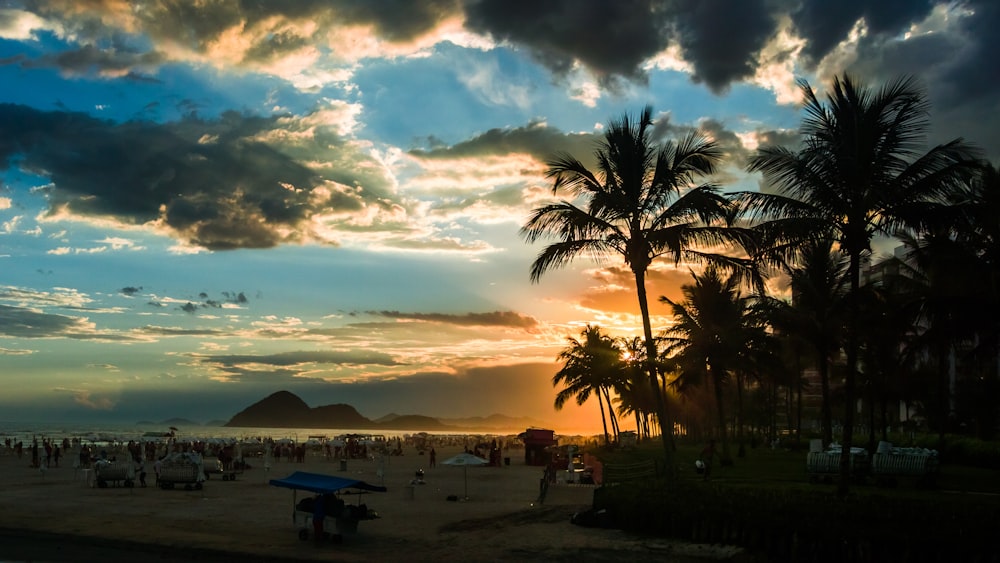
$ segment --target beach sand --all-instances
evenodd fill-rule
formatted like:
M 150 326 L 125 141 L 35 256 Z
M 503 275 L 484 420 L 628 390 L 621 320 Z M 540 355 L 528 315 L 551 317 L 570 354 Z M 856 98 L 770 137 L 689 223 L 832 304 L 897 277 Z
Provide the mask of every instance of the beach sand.
M 406 447 L 402 456 L 388 457 L 381 478 L 375 460 L 347 460 L 347 471 L 341 471 L 339 460 L 328 460 L 320 455 L 308 455 L 304 463 L 276 462 L 266 471 L 260 458 L 248 460 L 252 467 L 228 482 L 213 474 L 202 490 L 163 490 L 155 486 L 150 463 L 147 488 L 93 487 L 85 474 L 70 465 L 41 471 L 30 467 L 30 456 L 0 455 L 0 560 L 9 561 L 271 561 L 574 561 L 695 561 L 740 559 L 739 549 L 633 536 L 617 530 L 586 528 L 570 524 L 571 515 L 590 506 L 594 487 L 561 483 L 550 487 L 543 505 L 537 503 L 542 468 L 525 465 L 522 450 L 511 450 L 509 467 L 468 467 L 468 500 L 448 501 L 449 495 L 464 496 L 464 469 L 439 463 L 460 451 L 458 447 L 438 449 L 438 467 L 428 468 L 428 457 Z M 286 477 L 296 470 L 347 477 L 387 486 L 387 492 L 345 496 L 348 504 L 364 503 L 379 514 L 379 519 L 360 522 L 356 534 L 345 535 L 341 544 L 300 541 L 293 519 L 293 491 L 269 485 L 268 480 Z M 425 470 L 424 484 L 409 486 L 418 469 Z M 299 491 L 298 499 L 311 494 Z

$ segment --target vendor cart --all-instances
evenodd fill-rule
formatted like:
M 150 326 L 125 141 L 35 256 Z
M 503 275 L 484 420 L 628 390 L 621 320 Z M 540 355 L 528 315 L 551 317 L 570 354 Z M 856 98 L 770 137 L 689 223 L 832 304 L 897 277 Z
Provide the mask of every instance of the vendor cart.
M 893 447 L 891 443 L 885 442 L 880 442 L 877 450 L 872 459 L 871 472 L 878 486 L 895 487 L 901 479 L 910 479 L 919 487 L 932 487 L 936 484 L 939 462 L 937 451 L 917 447 L 907 448 Z
M 807 472 L 810 483 L 817 483 L 821 481 L 829 481 L 840 473 L 840 468 L 842 449 L 838 446 L 832 446 L 825 451 L 810 451 L 807 455 Z M 870 465 L 870 459 L 866 449 L 852 446 L 849 458 L 850 478 L 863 482 L 869 473 Z
M 96 485 L 100 488 L 106 488 L 110 485 L 116 486 L 120 484 L 126 487 L 134 487 L 135 468 L 133 463 L 126 461 L 112 461 L 101 459 L 94 463 L 94 477 Z
M 323 521 L 323 532 L 336 543 L 342 541 L 343 536 L 356 533 L 359 521 L 377 519 L 379 515 L 360 501 L 360 495 L 369 492 L 386 492 L 386 487 L 369 484 L 363 481 L 314 473 L 296 472 L 283 479 L 271 479 L 269 485 L 293 489 L 292 518 L 294 528 L 298 530 L 298 537 L 302 540 L 307 540 L 314 531 L 313 520 L 315 504 L 321 497 L 325 507 L 325 517 Z M 359 494 L 359 503 L 352 505 L 344 501 L 344 497 L 352 494 Z M 306 497 L 299 501 L 297 495 L 299 490 L 315 493 L 315 497 Z
M 161 489 L 172 489 L 182 484 L 185 490 L 201 490 L 206 479 L 201 456 L 194 453 L 176 453 L 163 458 L 157 482 Z

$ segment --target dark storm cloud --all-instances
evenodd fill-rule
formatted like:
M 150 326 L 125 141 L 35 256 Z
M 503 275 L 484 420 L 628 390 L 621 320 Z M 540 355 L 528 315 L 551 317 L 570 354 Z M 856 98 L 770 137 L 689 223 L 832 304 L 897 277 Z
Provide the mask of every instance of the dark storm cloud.
M 244 55 L 244 63 L 269 62 L 309 45 L 325 43 L 325 35 L 332 25 L 368 25 L 382 39 L 391 42 L 410 41 L 432 30 L 443 20 L 460 12 L 458 0 L 428 0 L 417 2 L 406 0 L 299 0 L 288 2 L 196 2 L 155 1 L 139 2 L 123 11 L 121 3 L 108 0 L 91 0 L 83 10 L 77 0 L 48 0 L 31 2 L 29 9 L 41 16 L 63 21 L 77 35 L 91 41 L 100 41 L 106 34 L 105 25 L 117 18 L 134 22 L 156 43 L 163 42 L 203 54 L 233 33 L 251 32 L 243 35 L 253 40 Z M 308 26 L 288 26 L 289 23 L 304 23 Z
M 952 90 L 948 101 L 958 104 L 965 102 L 997 102 L 997 90 L 1000 89 L 1000 72 L 997 65 L 1000 60 L 1000 4 L 994 0 L 969 0 L 967 6 L 975 13 L 963 20 L 962 30 L 964 37 L 972 40 L 967 48 L 958 53 L 958 58 L 942 78 L 942 83 L 951 85 Z
M 693 79 L 704 83 L 717 92 L 723 91 L 731 82 L 753 75 L 756 67 L 756 55 L 777 29 L 776 13 L 770 0 L 635 0 L 612 2 L 601 0 L 558 0 L 538 3 L 532 0 L 471 0 L 467 6 L 467 24 L 472 30 L 528 48 L 535 58 L 558 75 L 567 73 L 578 60 L 607 85 L 613 85 L 616 76 L 644 82 L 643 63 L 673 43 L 679 44 L 686 60 L 693 65 Z
M 470 0 L 466 5 L 467 24 L 472 30 L 527 47 L 538 60 L 558 74 L 564 74 L 572 68 L 574 61 L 579 61 L 603 80 L 618 76 L 642 79 L 641 62 L 668 46 L 662 3 L 646 0 L 623 0 L 611 2 L 604 0 L 551 0 L 543 2 L 532 0 Z
M 468 313 L 460 315 L 437 313 L 404 313 L 396 311 L 369 311 L 368 314 L 404 320 L 411 320 L 467 326 L 505 327 L 531 329 L 538 325 L 537 320 L 532 317 L 509 311 L 497 311 L 486 313 Z
M 11 337 L 36 338 L 59 336 L 79 332 L 83 326 L 82 320 L 74 317 L 39 312 L 31 309 L 10 306 L 0 305 L 0 334 Z
M 159 219 L 181 239 L 210 249 L 265 248 L 300 238 L 299 224 L 309 218 L 313 210 L 309 203 L 310 192 L 320 182 L 313 172 L 268 145 L 248 139 L 255 134 L 270 130 L 277 118 L 251 117 L 230 112 L 211 122 L 191 117 L 176 123 L 129 122 L 116 124 L 75 113 L 45 112 L 19 105 L 1 104 L 0 123 L 4 123 L 4 134 L 0 138 L 0 167 L 7 167 L 16 156 L 20 168 L 52 179 L 49 195 L 50 212 L 68 211 L 77 215 L 98 217 L 113 216 L 126 223 L 143 224 Z M 339 205 L 353 205 L 351 201 L 341 201 Z
M 896 38 L 912 24 L 921 21 L 945 0 L 625 0 L 611 2 L 604 0 L 444 0 L 413 2 L 406 0 L 301 0 L 293 2 L 213 2 L 203 3 L 152 1 L 137 3 L 131 10 L 112 0 L 91 0 L 84 10 L 76 0 L 48 0 L 28 3 L 27 9 L 72 31 L 81 46 L 48 59 L 27 61 L 22 54 L 8 60 L 8 64 L 57 64 L 66 70 L 105 69 L 130 79 L 143 79 L 144 72 L 124 72 L 162 64 L 166 45 L 204 55 L 236 34 L 248 42 L 239 65 L 272 64 L 283 56 L 306 49 L 329 50 L 328 32 L 340 25 L 369 25 L 377 37 L 388 42 L 407 42 L 431 31 L 445 19 L 464 15 L 468 28 L 527 51 L 557 75 L 563 75 L 579 63 L 594 73 L 606 86 L 613 87 L 620 78 L 643 82 L 645 62 L 672 44 L 680 45 L 684 59 L 693 67 L 693 79 L 720 93 L 732 83 L 753 75 L 761 48 L 773 37 L 783 16 L 789 16 L 797 33 L 805 40 L 804 55 L 815 64 L 846 38 L 856 22 L 863 18 L 871 38 Z M 981 66 L 984 57 L 996 53 L 995 14 L 998 4 L 992 0 L 970 0 L 949 5 L 975 12 L 966 30 L 978 44 L 968 51 L 968 63 Z M 147 37 L 152 46 L 130 44 L 135 33 Z M 991 84 L 1000 74 L 993 72 L 984 79 Z M 962 61 L 955 71 L 967 78 Z
M 120 75 L 126 77 L 137 79 L 140 77 L 132 71 L 136 68 L 151 69 L 164 62 L 165 58 L 161 54 L 154 52 L 148 52 L 142 53 L 118 50 L 113 48 L 103 49 L 90 45 L 84 45 L 78 49 L 45 56 L 35 59 L 25 59 L 19 62 L 25 68 L 47 67 L 51 66 L 56 67 L 66 74 L 83 75 L 92 73 Z
M 118 341 L 134 340 L 128 336 L 117 334 L 96 332 L 85 319 L 74 317 L 41 312 L 37 310 L 28 308 L 0 305 L 0 335 L 18 338 L 65 338 L 79 340 Z
M 672 20 L 677 40 L 682 49 L 684 58 L 692 64 L 694 71 L 693 80 L 703 82 L 714 92 L 722 92 L 733 82 L 754 75 L 756 67 L 756 55 L 776 29 L 776 19 L 769 9 L 769 0 L 677 0 L 672 3 Z
M 532 122 L 522 127 L 514 128 L 496 128 L 451 146 L 439 146 L 429 149 L 416 149 L 409 151 L 412 156 L 431 159 L 442 158 L 446 159 L 523 153 L 531 155 L 540 160 L 546 160 L 556 153 L 566 152 L 584 160 L 597 148 L 597 143 L 601 138 L 600 134 L 585 133 L 579 134 L 568 134 L 539 122 Z
M 932 0 L 803 0 L 798 9 L 792 12 L 792 20 L 798 32 L 807 42 L 803 52 L 816 63 L 840 42 L 847 38 L 849 32 L 859 19 L 864 18 L 870 32 L 879 35 L 893 35 L 903 30 L 911 24 L 921 20 L 930 12 L 936 2 Z
M 263 355 L 228 355 L 196 356 L 201 362 L 221 366 L 230 367 L 243 366 L 248 364 L 278 366 L 282 367 L 321 364 L 350 365 L 372 365 L 389 366 L 400 365 L 389 355 L 384 353 L 360 350 L 350 351 L 300 351 Z
M 858 41 L 856 56 L 843 69 L 835 65 L 834 72 L 849 72 L 874 85 L 882 84 L 888 79 L 904 75 L 915 76 L 926 90 L 931 104 L 931 143 L 938 143 L 961 137 L 984 148 L 988 158 L 995 160 L 1000 159 L 1000 129 L 995 126 L 993 116 L 1000 114 L 1000 99 L 995 95 L 1000 86 L 1000 72 L 996 72 L 996 61 L 1000 59 L 1000 35 L 994 32 L 1000 25 L 1000 4 L 992 0 L 974 0 L 948 5 L 947 17 L 935 23 L 946 26 L 931 33 L 914 34 L 905 40 L 899 39 L 902 33 L 909 30 L 910 24 L 927 16 L 934 3 L 920 0 L 910 2 L 868 3 L 851 3 L 857 7 L 851 14 L 861 10 L 874 30 Z M 887 13 L 887 7 L 898 4 L 898 13 Z M 826 53 L 827 48 L 815 47 L 820 57 Z M 822 9 L 825 3 L 817 2 L 813 9 Z
M 124 295 L 131 297 L 142 291 L 142 287 L 127 286 L 120 289 L 119 292 Z
M 791 148 L 795 151 L 801 142 L 801 137 L 798 131 L 781 131 L 770 130 L 757 133 L 759 147 L 770 146 L 783 146 Z

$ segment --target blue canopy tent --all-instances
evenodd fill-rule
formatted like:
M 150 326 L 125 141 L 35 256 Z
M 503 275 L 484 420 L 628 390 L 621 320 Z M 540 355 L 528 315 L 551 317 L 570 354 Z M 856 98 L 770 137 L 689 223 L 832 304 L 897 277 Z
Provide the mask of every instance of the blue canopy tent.
M 364 481 L 315 473 L 297 471 L 282 479 L 273 479 L 269 480 L 270 485 L 298 490 L 304 490 L 319 494 L 332 493 L 345 489 L 354 489 L 378 492 L 387 492 L 387 487 L 369 484 Z
M 370 484 L 360 480 L 306 472 L 298 471 L 282 479 L 273 479 L 269 481 L 269 485 L 293 489 L 293 510 L 292 515 L 293 525 L 299 528 L 299 537 L 304 540 L 308 538 L 309 531 L 308 526 L 313 514 L 298 509 L 297 497 L 297 491 L 302 490 L 318 494 L 334 494 L 342 491 L 365 492 L 387 492 L 386 487 Z M 359 511 L 353 507 L 346 507 L 344 511 L 339 514 L 329 514 L 335 521 L 338 532 L 356 532 L 358 520 L 378 518 L 378 516 L 365 508 Z M 339 534 L 334 538 L 339 540 Z

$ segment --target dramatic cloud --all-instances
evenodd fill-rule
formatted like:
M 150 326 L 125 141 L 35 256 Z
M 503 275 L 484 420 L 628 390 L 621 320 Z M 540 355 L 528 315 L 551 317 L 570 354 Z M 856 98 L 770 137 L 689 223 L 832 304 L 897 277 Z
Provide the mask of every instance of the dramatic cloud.
M 204 362 L 209 362 L 227 366 L 233 366 L 247 364 L 254 364 L 278 366 L 297 366 L 305 364 L 348 364 L 357 365 L 364 364 L 387 365 L 396 365 L 395 361 L 389 355 L 376 352 L 362 351 L 298 351 L 267 355 L 226 355 L 206 356 L 199 358 Z
M 851 0 L 835 2 L 824 0 L 803 0 L 799 8 L 792 13 L 792 18 L 798 31 L 808 42 L 804 52 L 813 62 L 818 62 L 840 42 L 846 39 L 857 22 L 863 19 L 871 34 L 891 36 L 906 30 L 910 25 L 923 19 L 931 10 L 935 2 L 931 0 Z
M 80 340 L 115 341 L 123 341 L 134 340 L 130 337 L 108 331 L 100 331 L 96 329 L 93 323 L 84 318 L 46 313 L 38 310 L 4 305 L 0 305 L 0 335 L 8 337 L 23 338 L 64 338 Z
M 44 112 L 18 105 L 1 104 L 0 121 L 8 125 L 0 144 L 0 164 L 15 164 L 23 170 L 49 177 L 53 182 L 48 190 L 49 218 L 111 218 L 125 225 L 143 225 L 162 230 L 188 243 L 214 250 L 272 247 L 283 243 L 322 240 L 313 221 L 363 209 L 366 196 L 376 210 L 384 205 L 385 191 L 380 186 L 381 181 L 367 172 L 355 173 L 352 168 L 324 165 L 325 170 L 313 170 L 260 139 L 272 137 L 271 143 L 289 144 L 271 135 L 277 127 L 294 128 L 302 122 L 285 117 L 253 117 L 230 112 L 215 120 L 203 120 L 193 116 L 176 123 L 131 122 L 116 124 L 76 113 Z M 327 157 L 336 158 L 335 137 L 323 136 Z M 319 149 L 303 149 L 300 138 L 290 152 Z M 317 135 L 317 126 L 311 126 L 310 133 Z M 363 182 L 371 191 L 358 187 Z
M 525 329 L 532 329 L 538 325 L 537 320 L 531 317 L 508 311 L 499 311 L 487 313 L 469 313 L 461 315 L 457 315 L 438 313 L 403 313 L 396 311 L 380 311 L 367 313 L 402 320 L 411 320 L 437 323 L 452 324 L 462 326 L 491 327 L 505 327 Z
M 693 78 L 697 81 L 702 81 L 714 92 L 723 92 L 732 82 L 753 76 L 756 68 L 757 55 L 776 30 L 776 19 L 769 9 L 768 0 L 743 0 L 736 2 L 725 0 L 678 0 L 673 2 L 672 21 L 684 58 L 692 64 L 694 71 Z
M 466 8 L 467 26 L 472 30 L 490 35 L 498 39 L 527 47 L 539 61 L 561 76 L 569 73 L 577 61 L 581 63 L 608 85 L 616 76 L 642 80 L 641 63 L 667 46 L 663 12 L 655 1 L 637 0 L 609 2 L 602 0 L 555 0 L 543 2 L 528 0 L 470 0 Z

